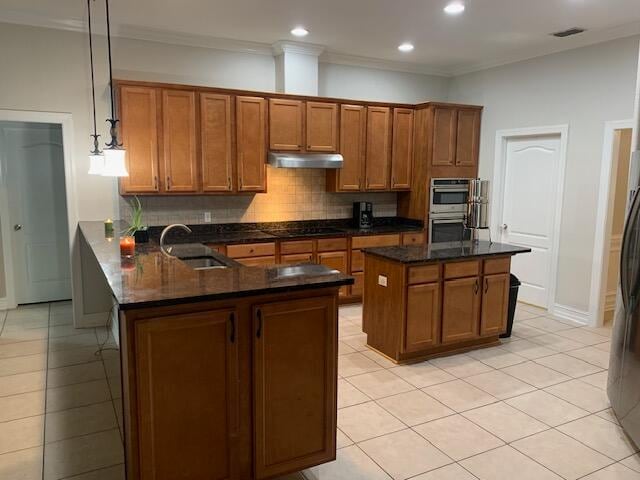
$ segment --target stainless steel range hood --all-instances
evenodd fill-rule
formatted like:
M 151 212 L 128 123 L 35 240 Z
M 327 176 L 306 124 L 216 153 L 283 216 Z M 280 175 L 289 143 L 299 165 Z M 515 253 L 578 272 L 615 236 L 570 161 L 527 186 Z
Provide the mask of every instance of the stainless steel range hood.
M 329 154 L 291 153 L 283 153 L 269 152 L 268 157 L 268 164 L 277 168 L 309 168 L 332 169 L 342 168 L 343 164 L 343 156 L 340 154 Z

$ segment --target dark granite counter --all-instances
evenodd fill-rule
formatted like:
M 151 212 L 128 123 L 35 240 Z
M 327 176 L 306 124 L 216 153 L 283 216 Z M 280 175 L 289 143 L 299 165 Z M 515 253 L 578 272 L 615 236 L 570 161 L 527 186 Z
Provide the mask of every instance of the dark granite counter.
M 225 224 L 210 224 L 190 225 L 194 233 L 189 234 L 179 229 L 172 230 L 167 236 L 166 243 L 188 243 L 233 244 L 267 242 L 271 242 L 277 239 L 292 239 L 389 234 L 420 231 L 424 229 L 422 222 L 400 217 L 382 217 L 374 219 L 374 224 L 372 228 L 364 230 L 353 227 L 351 219 L 296 221 L 284 222 L 247 223 Z M 158 239 L 163 227 L 151 227 L 149 230 L 151 239 Z
M 438 244 L 427 246 L 399 246 L 368 248 L 363 249 L 364 253 L 401 263 L 424 263 L 473 258 L 506 255 L 511 255 L 530 252 L 532 249 L 501 243 L 490 243 L 487 241 L 481 241 L 476 243 L 468 242 L 457 242 Z
M 323 266 L 313 264 L 285 265 L 266 267 L 250 267 L 244 266 L 199 244 L 178 245 L 172 252 L 184 256 L 210 256 L 224 264 L 225 268 L 205 270 L 195 270 L 179 259 L 161 252 L 156 241 L 136 246 L 136 256 L 130 259 L 120 258 L 118 237 L 108 240 L 104 234 L 103 222 L 79 222 L 80 234 L 96 259 L 121 309 L 127 309 L 180 304 L 201 301 L 328 287 L 336 287 L 353 284 L 353 278 Z M 122 231 L 127 226 L 119 222 L 114 222 L 115 232 Z

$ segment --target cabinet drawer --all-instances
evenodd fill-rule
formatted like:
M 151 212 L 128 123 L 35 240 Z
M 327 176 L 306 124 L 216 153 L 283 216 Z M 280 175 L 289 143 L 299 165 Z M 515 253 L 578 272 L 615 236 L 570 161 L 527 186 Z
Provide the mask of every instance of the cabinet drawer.
M 313 252 L 313 240 L 305 240 L 303 241 L 296 241 L 282 242 L 280 245 L 280 250 L 281 254 L 288 254 L 309 253 Z
M 328 238 L 326 239 L 321 239 L 317 240 L 317 251 L 319 252 L 332 251 L 347 250 L 347 238 Z
M 425 236 L 424 232 L 417 232 L 415 233 L 404 233 L 402 236 L 402 245 L 420 245 L 425 244 Z
M 352 248 L 358 249 L 372 247 L 391 246 L 400 245 L 400 234 L 393 234 L 391 235 L 375 235 L 367 236 L 353 237 L 352 242 Z
M 246 266 L 264 266 L 273 265 L 276 263 L 275 256 L 257 256 L 259 257 L 237 258 L 236 259 L 238 262 Z
M 231 245 L 227 246 L 227 255 L 232 258 L 253 257 L 272 255 L 275 255 L 275 243 L 258 243 L 252 244 Z
M 503 258 L 489 259 L 484 261 L 484 266 L 483 273 L 485 274 L 510 273 L 510 265 L 511 257 L 501 257 Z
M 364 269 L 364 253 L 360 250 L 352 250 L 351 261 L 351 273 L 358 272 L 362 272 Z
M 302 253 L 300 254 L 291 254 L 281 255 L 281 263 L 286 264 L 299 263 L 308 262 L 312 262 L 313 258 L 313 253 Z
M 444 267 L 444 275 L 445 279 L 449 279 L 456 278 L 476 276 L 480 273 L 480 261 L 465 261 L 461 262 L 446 263 Z
M 408 272 L 408 283 L 411 285 L 415 284 L 435 282 L 439 280 L 439 275 L 440 265 L 435 264 L 433 265 L 428 265 L 409 267 Z
M 224 245 L 208 244 L 206 244 L 207 247 L 212 250 L 218 253 L 225 254 L 226 250 Z

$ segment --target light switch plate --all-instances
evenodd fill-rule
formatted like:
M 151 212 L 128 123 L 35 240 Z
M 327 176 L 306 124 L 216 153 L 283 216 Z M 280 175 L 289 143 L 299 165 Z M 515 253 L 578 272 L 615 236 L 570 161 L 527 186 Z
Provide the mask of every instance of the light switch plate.
M 212 221 L 212 217 L 211 212 L 204 212 L 204 222 L 207 223 L 211 223 Z
M 383 275 L 378 275 L 378 284 L 381 286 L 387 287 L 387 277 Z

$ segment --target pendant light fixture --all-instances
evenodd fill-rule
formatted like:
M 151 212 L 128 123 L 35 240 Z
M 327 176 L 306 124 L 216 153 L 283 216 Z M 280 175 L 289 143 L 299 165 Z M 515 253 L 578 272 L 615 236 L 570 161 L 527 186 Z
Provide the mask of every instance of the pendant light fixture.
M 111 141 L 105 145 L 104 154 L 105 163 L 102 176 L 123 177 L 128 176 L 125 161 L 126 151 L 122 148 L 122 144 L 118 142 L 117 133 L 117 125 L 119 121 L 116 117 L 115 113 L 114 90 L 113 84 L 112 61 L 111 46 L 110 25 L 109 0 L 105 0 L 106 10 L 106 18 L 109 68 L 109 82 L 111 105 L 111 118 L 106 120 L 110 125 L 110 131 Z
M 89 47 L 90 51 L 91 86 L 92 90 L 93 116 L 93 134 L 89 136 L 93 137 L 93 149 L 90 153 L 89 158 L 89 169 L 88 174 L 93 175 L 102 175 L 104 168 L 104 157 L 99 148 L 99 144 L 96 123 L 96 113 L 95 90 L 94 67 L 93 57 L 92 38 L 91 11 L 91 2 L 96 0 L 87 0 L 88 14 Z

